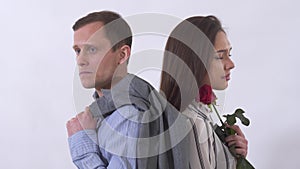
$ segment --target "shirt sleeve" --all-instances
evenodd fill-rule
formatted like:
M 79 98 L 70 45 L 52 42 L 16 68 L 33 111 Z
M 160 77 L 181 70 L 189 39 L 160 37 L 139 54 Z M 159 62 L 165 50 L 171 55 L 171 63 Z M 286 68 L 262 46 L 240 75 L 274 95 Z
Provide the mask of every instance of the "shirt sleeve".
M 72 159 L 75 165 L 80 169 L 85 169 L 89 168 L 98 169 L 131 169 L 138 168 L 138 160 L 142 160 L 137 157 L 138 138 L 141 117 L 143 113 L 133 106 L 129 104 L 128 106 L 124 106 L 118 109 L 109 116 L 102 121 L 100 126 L 97 132 L 94 130 L 86 130 L 80 131 L 76 133 L 69 138 L 69 145 Z
M 70 137 L 68 139 L 71 156 L 73 163 L 80 169 L 94 168 L 97 169 L 104 169 L 106 165 L 105 161 L 100 152 L 97 142 L 97 135 L 95 130 L 83 130 L 76 133 Z

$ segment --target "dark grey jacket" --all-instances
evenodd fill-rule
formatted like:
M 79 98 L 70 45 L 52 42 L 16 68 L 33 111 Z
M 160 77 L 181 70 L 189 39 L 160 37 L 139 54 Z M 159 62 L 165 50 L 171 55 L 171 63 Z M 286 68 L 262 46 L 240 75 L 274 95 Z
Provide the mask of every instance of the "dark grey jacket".
M 138 113 L 143 113 L 143 118 L 139 120 L 143 124 L 139 131 L 139 139 L 141 140 L 137 146 L 137 168 L 142 169 L 189 169 L 189 147 L 190 142 L 189 138 L 192 138 L 193 132 L 189 126 L 187 117 L 183 116 L 160 95 L 150 84 L 136 76 L 129 74 L 112 88 L 109 93 L 107 93 L 102 97 L 98 98 L 95 102 L 90 105 L 90 110 L 94 117 L 106 118 L 117 109 L 125 105 L 134 105 L 140 112 Z

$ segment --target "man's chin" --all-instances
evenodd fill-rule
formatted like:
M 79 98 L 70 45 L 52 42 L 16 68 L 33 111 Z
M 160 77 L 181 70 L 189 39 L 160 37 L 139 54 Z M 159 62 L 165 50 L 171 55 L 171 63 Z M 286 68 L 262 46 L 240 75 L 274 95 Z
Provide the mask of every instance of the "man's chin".
M 82 83 L 82 86 L 86 89 L 90 89 L 95 88 L 95 85 L 93 84 Z

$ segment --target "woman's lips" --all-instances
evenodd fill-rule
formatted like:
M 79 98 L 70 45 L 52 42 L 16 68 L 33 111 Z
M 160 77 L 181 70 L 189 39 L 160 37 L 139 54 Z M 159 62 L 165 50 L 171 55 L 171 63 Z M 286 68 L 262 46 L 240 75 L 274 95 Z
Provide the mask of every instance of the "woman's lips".
M 226 81 L 229 81 L 230 79 L 230 74 L 229 74 L 225 76 Z
M 230 79 L 230 73 L 222 77 L 224 79 L 227 81 L 231 80 Z

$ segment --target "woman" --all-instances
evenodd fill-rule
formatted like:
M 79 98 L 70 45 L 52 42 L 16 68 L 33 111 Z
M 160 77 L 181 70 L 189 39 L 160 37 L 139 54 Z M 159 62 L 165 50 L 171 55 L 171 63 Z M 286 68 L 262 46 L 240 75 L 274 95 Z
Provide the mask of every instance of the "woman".
M 236 160 L 230 153 L 227 147 L 220 140 L 214 131 L 212 126 L 212 122 L 210 117 L 211 111 L 208 105 L 200 101 L 199 90 L 202 86 L 208 85 L 217 90 L 223 90 L 227 88 L 230 77 L 230 70 L 234 68 L 234 64 L 230 58 L 231 47 L 224 30 L 221 25 L 220 21 L 214 16 L 209 16 L 205 17 L 199 16 L 188 18 L 175 27 L 171 34 L 166 44 L 163 64 L 163 70 L 161 80 L 161 92 L 163 92 L 169 102 L 178 110 L 189 118 L 193 126 L 193 130 L 195 137 L 190 147 L 190 157 L 189 161 L 191 168 L 236 168 Z M 247 154 L 247 141 L 238 126 L 231 126 L 238 134 L 226 137 L 226 141 L 229 146 L 235 144 L 236 148 L 236 153 L 245 157 Z

